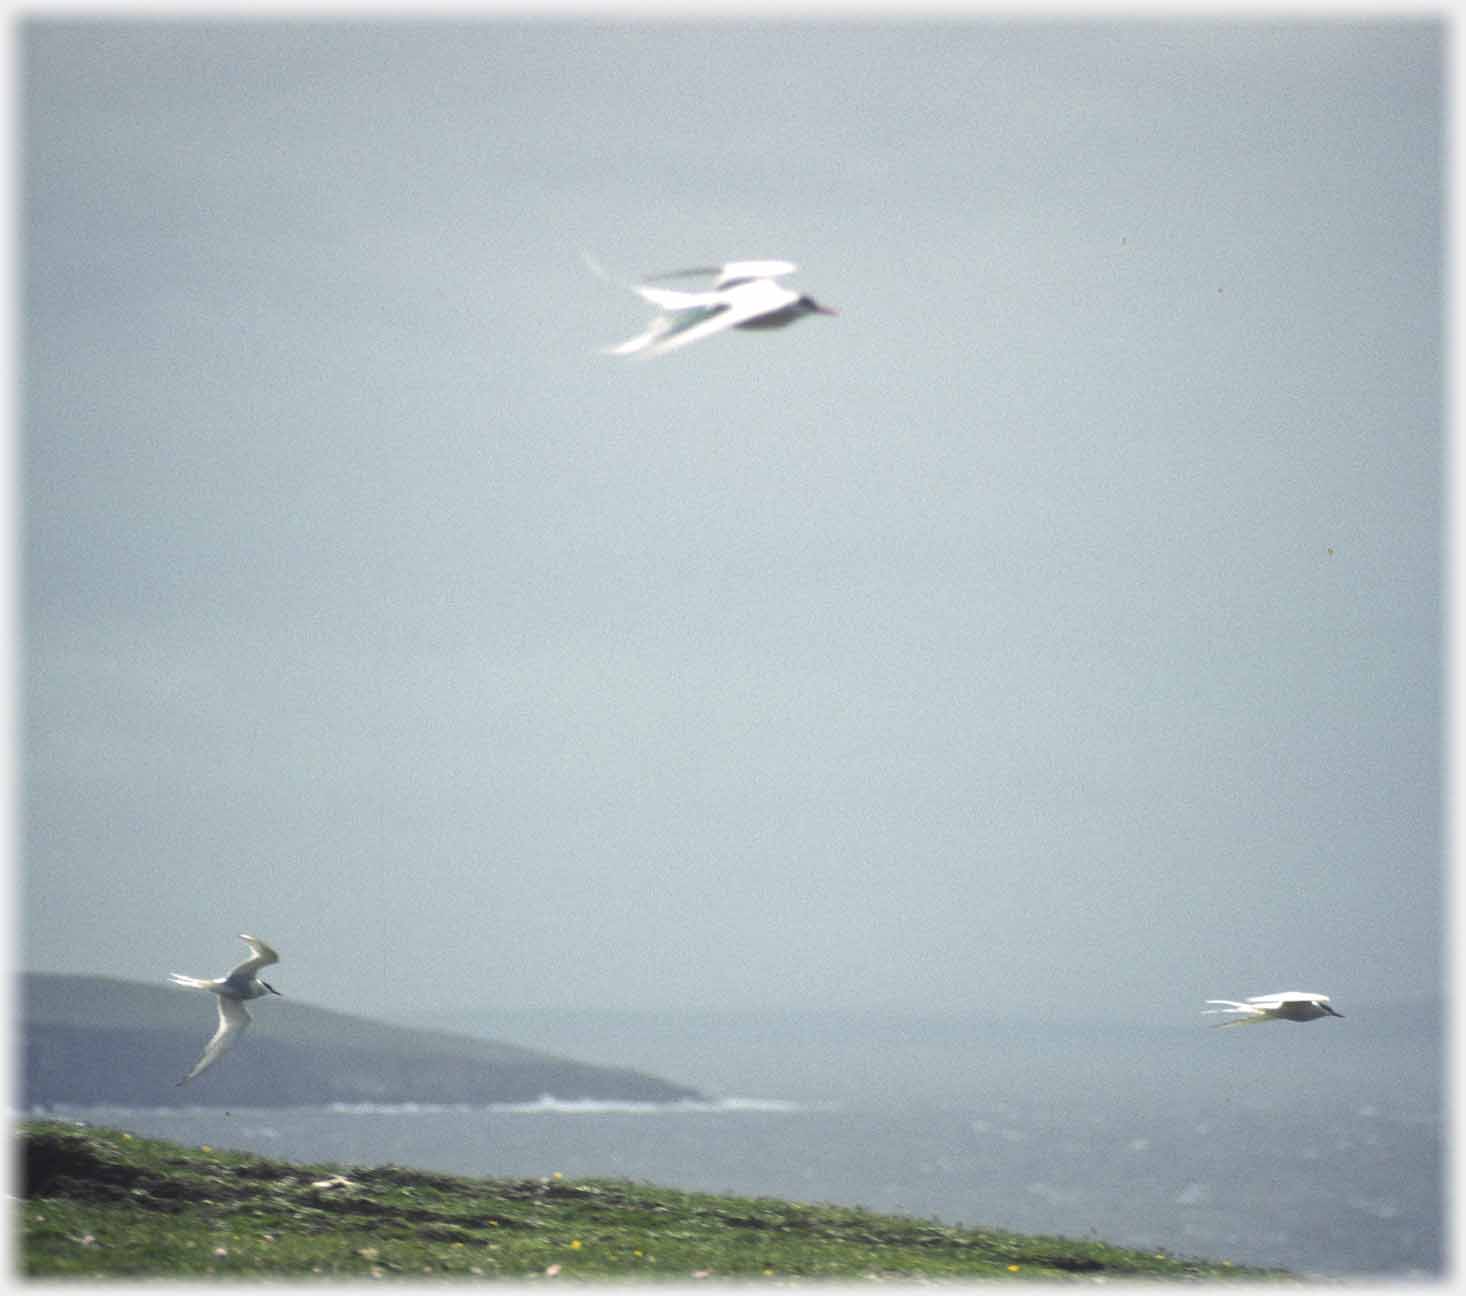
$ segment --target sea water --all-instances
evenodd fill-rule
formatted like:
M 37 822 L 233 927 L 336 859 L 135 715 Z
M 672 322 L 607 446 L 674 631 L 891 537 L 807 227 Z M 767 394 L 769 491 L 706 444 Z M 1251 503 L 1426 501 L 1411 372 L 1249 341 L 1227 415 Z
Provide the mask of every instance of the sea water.
M 1443 1274 L 1445 1142 L 1438 1031 L 1343 1034 L 1347 1023 L 1287 1024 L 1217 1032 L 978 1031 L 889 1025 L 883 1036 L 747 1021 L 682 1032 L 644 1030 L 643 1068 L 704 1085 L 714 1072 L 750 1085 L 699 1101 L 668 1104 L 558 1100 L 479 1107 L 344 1105 L 319 1108 L 89 1108 L 60 1113 L 183 1142 L 246 1149 L 295 1160 L 407 1165 L 456 1173 L 518 1177 L 619 1176 L 693 1189 L 851 1204 L 963 1223 L 1071 1236 L 1325 1276 L 1432 1278 Z M 595 1030 L 579 1025 L 580 1057 L 625 1047 L 626 1023 Z M 664 1049 L 688 1059 L 698 1077 L 665 1065 Z

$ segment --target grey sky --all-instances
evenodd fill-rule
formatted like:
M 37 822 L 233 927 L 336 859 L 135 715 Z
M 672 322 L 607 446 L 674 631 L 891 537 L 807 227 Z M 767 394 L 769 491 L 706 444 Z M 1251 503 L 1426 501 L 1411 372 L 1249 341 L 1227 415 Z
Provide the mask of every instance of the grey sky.
M 347 1010 L 478 1007 L 891 1006 L 940 1010 L 1008 1000 L 1077 1016 L 1138 1011 L 1191 1021 L 1202 997 L 1304 987 L 1355 1003 L 1434 991 L 1441 975 L 1442 29 L 1432 21 L 731 24 L 48 21 L 23 26 L 24 716 L 21 910 L 26 967 L 150 978 L 229 967 L 247 930 L 279 946 L 286 993 Z M 586 272 L 580 247 L 627 275 L 738 257 L 793 258 L 799 287 L 842 311 L 778 333 L 725 336 L 644 365 L 596 354 L 644 327 L 646 307 Z

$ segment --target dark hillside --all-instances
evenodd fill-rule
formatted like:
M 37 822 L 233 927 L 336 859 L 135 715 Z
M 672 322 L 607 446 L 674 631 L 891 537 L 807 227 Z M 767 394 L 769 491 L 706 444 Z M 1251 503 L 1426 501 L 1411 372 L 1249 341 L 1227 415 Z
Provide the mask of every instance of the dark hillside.
M 237 1048 L 191 1084 L 180 1088 L 176 1083 L 198 1057 L 216 1022 L 212 995 L 96 977 L 26 973 L 22 979 L 20 1100 L 24 1107 L 59 1104 L 292 1106 L 342 1102 L 479 1104 L 539 1098 L 668 1101 L 699 1096 L 692 1089 L 636 1072 L 595 1066 L 502 1043 L 444 1032 L 395 1027 L 314 1007 L 291 998 L 271 999 L 252 1010 L 256 1021 Z

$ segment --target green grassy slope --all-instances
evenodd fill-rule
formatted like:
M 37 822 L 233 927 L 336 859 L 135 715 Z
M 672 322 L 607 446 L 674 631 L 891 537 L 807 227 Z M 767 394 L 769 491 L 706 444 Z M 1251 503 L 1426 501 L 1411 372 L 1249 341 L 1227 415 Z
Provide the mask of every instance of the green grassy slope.
M 322 1278 L 555 1277 L 570 1279 L 901 1279 L 1197 1279 L 1286 1278 L 1284 1274 L 1069 1239 L 968 1228 L 856 1209 L 685 1192 L 620 1180 L 480 1179 L 421 1172 L 389 1165 L 371 1168 L 296 1164 L 151 1140 L 121 1131 L 33 1120 L 19 1129 L 22 1197 L 15 1203 L 18 1268 L 27 1277 L 128 1278 Z

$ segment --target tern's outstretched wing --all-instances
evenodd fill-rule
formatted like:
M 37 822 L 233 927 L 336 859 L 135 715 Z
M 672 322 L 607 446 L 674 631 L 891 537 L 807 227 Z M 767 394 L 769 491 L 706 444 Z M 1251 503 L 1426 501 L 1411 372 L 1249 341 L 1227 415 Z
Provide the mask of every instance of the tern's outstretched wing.
M 262 968 L 279 962 L 279 956 L 273 948 L 259 938 L 242 933 L 240 938 L 248 944 L 252 952 L 252 956 L 234 968 L 227 976 L 227 980 L 249 980 Z
M 219 1024 L 215 1033 L 208 1043 L 201 1057 L 188 1074 L 178 1081 L 178 1086 L 187 1083 L 213 1064 L 236 1042 L 239 1036 L 249 1024 L 251 1019 L 242 1000 L 226 995 L 219 995 Z
M 673 290 L 637 287 L 638 293 L 663 309 L 664 315 L 654 322 L 647 332 L 612 350 L 613 354 L 643 353 L 648 356 L 663 354 L 780 309 L 797 299 L 797 295 L 766 278 L 718 292 L 686 293 Z
M 634 291 L 644 299 L 667 311 L 679 311 L 724 306 L 728 301 L 728 295 L 713 291 L 686 292 L 681 290 L 651 287 L 643 284 L 634 286 Z
M 729 262 L 723 266 L 715 287 L 723 289 L 745 280 L 760 279 L 773 279 L 796 272 L 797 266 L 791 262 L 776 260 L 750 260 Z
M 664 312 L 652 321 L 647 330 L 623 343 L 606 349 L 606 354 L 629 355 L 643 352 L 654 354 L 669 339 L 715 317 L 729 307 L 723 295 L 709 292 L 688 292 L 635 285 L 633 290 Z
M 657 350 L 666 349 L 666 341 L 715 317 L 728 308 L 723 303 L 713 305 L 689 307 L 658 316 L 645 332 L 621 344 L 606 349 L 608 354 L 619 355 L 629 355 L 644 352 L 655 354 Z
M 1276 1020 L 1258 1000 L 1250 1000 L 1244 1001 L 1220 1000 L 1206 1000 L 1207 1004 L 1216 1006 L 1203 1009 L 1203 1015 L 1229 1014 L 1233 1019 L 1226 1022 L 1212 1024 L 1216 1028 L 1249 1024 L 1256 1024 Z

